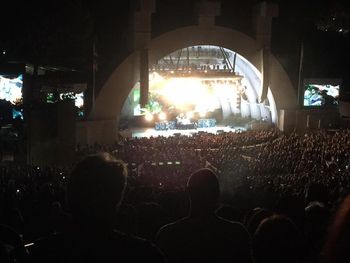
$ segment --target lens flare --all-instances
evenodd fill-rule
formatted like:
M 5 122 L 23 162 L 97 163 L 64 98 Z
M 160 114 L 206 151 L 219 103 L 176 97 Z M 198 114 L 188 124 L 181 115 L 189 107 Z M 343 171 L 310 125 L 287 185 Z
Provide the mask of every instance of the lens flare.
M 160 112 L 159 115 L 159 119 L 164 121 L 165 119 L 166 121 L 166 114 L 164 112 Z
M 153 120 L 153 115 L 150 113 L 146 113 L 145 117 L 146 121 L 150 121 L 149 122 Z
M 199 114 L 200 117 L 203 118 L 206 116 L 206 112 L 204 111 L 200 111 Z
M 194 115 L 193 112 L 187 112 L 186 114 L 187 118 L 191 119 L 191 117 L 192 119 Z

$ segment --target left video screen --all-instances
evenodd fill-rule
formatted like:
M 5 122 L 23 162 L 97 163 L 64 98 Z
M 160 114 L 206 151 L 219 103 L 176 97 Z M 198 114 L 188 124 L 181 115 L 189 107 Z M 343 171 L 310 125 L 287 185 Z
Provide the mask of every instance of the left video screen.
M 0 74 L 0 102 L 4 107 L 6 112 L 11 111 L 12 119 L 19 118 L 23 120 L 23 74 L 16 75 L 12 75 Z M 7 114 L 2 114 L 5 115 Z

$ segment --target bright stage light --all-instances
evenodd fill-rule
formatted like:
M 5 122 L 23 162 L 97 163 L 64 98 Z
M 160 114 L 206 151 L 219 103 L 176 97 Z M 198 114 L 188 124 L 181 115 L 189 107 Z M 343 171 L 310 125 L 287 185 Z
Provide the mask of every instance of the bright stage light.
M 159 115 L 159 119 L 162 120 L 166 120 L 166 114 L 164 112 L 160 112 Z
M 201 111 L 200 113 L 199 111 L 199 116 L 203 118 L 204 117 L 206 116 L 206 112 L 205 111 Z
M 151 92 L 168 104 L 183 112 L 186 112 L 191 109 L 199 113 L 204 117 L 207 113 L 221 107 L 221 103 L 223 99 L 232 100 L 235 98 L 236 92 L 236 87 L 228 82 L 229 78 L 221 79 L 223 78 L 217 79 L 203 80 L 202 78 L 192 77 L 168 77 L 153 83 L 150 87 Z
M 186 115 L 188 119 L 189 117 L 189 119 L 193 118 L 193 112 L 187 112 Z
M 153 119 L 153 115 L 150 113 L 146 113 L 145 117 L 146 121 L 152 121 Z
M 206 90 L 201 83 L 200 79 L 196 78 L 171 78 L 166 84 L 161 92 L 165 99 L 170 103 L 177 106 L 177 108 L 182 109 L 186 108 L 186 105 L 192 104 L 196 105 L 202 100 L 201 96 L 203 96 L 206 92 Z

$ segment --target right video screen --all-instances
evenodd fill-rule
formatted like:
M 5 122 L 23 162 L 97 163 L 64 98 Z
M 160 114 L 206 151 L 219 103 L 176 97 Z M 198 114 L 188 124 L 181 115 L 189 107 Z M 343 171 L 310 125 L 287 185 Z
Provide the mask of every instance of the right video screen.
M 336 106 L 338 105 L 339 95 L 340 85 L 322 84 L 306 83 L 304 86 L 304 93 L 303 106 L 308 107 L 315 107 L 332 106 Z

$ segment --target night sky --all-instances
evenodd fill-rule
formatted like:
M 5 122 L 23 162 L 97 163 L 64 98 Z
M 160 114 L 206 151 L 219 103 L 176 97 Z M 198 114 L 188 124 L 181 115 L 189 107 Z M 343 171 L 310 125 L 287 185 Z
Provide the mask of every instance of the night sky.
M 89 76 L 92 60 L 92 44 L 95 40 L 98 53 L 99 70 L 98 75 L 99 83 L 103 83 L 112 70 L 130 53 L 128 46 L 128 27 L 131 10 L 131 1 L 109 1 L 105 0 L 93 1 L 74 0 L 48 1 L 22 1 L 14 0 L 1 7 L 1 13 L 0 62 L 17 61 L 23 61 L 45 65 L 75 68 Z M 325 1 L 310 0 L 306 1 L 281 0 L 271 2 L 280 3 L 280 16 L 273 21 L 272 51 L 277 57 L 287 71 L 294 85 L 296 86 L 300 46 L 303 41 L 305 49 L 304 78 L 344 78 L 344 89 L 349 89 L 350 31 L 350 10 L 348 1 L 333 0 Z M 194 12 L 195 0 L 158 0 L 156 12 L 153 16 L 153 30 L 152 35 L 156 36 L 177 27 L 195 24 Z M 255 0 L 236 1 L 228 0 L 222 0 L 221 16 L 217 18 L 217 24 L 230 27 L 251 35 L 251 24 L 252 6 L 259 1 Z

